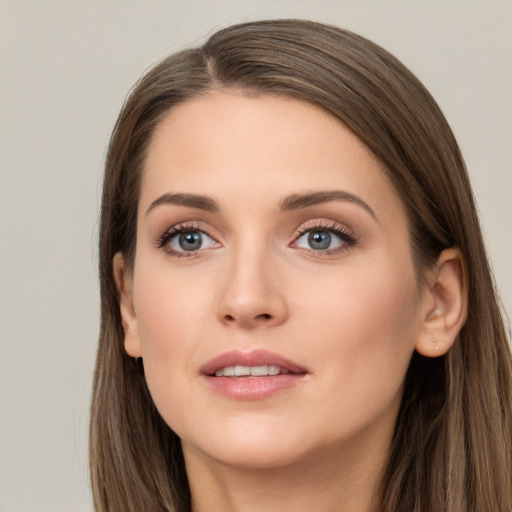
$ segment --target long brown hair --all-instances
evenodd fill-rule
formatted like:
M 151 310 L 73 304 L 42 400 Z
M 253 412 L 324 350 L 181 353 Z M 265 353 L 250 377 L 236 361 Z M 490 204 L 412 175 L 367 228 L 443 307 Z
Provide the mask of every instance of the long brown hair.
M 270 94 L 297 98 L 320 106 L 351 129 L 383 163 L 408 212 L 413 254 L 419 275 L 435 262 L 441 250 L 457 246 L 465 257 L 468 279 L 468 320 L 448 355 L 428 360 L 416 353 L 411 361 L 386 471 L 381 484 L 381 511 L 450 512 L 492 512 L 512 510 L 511 447 L 511 358 L 507 337 L 487 259 L 468 177 L 457 143 L 439 107 L 415 76 L 386 51 L 358 35 L 330 26 L 300 20 L 277 20 L 240 24 L 218 31 L 201 47 L 174 54 L 154 67 L 135 87 L 121 111 L 112 136 L 106 162 L 101 215 L 100 242 L 101 326 L 93 392 L 90 429 L 90 467 L 95 506 L 98 512 L 115 511 L 190 511 L 190 493 L 179 439 L 163 421 L 154 406 L 145 383 L 142 365 L 125 354 L 118 298 L 112 270 L 113 256 L 120 251 L 128 262 L 133 262 L 140 175 L 150 138 L 159 122 L 176 104 L 215 89 L 234 89 L 251 94 Z

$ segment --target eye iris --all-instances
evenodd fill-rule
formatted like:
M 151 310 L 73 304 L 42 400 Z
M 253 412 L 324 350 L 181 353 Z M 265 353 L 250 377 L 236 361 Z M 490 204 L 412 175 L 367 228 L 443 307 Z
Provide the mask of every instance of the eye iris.
M 202 237 L 200 232 L 190 232 L 188 233 L 184 233 L 179 236 L 179 244 L 182 249 L 186 251 L 192 251 L 200 249 L 202 244 Z
M 327 249 L 331 243 L 331 236 L 328 232 L 324 231 L 312 231 L 308 237 L 308 241 L 311 248 L 317 250 Z

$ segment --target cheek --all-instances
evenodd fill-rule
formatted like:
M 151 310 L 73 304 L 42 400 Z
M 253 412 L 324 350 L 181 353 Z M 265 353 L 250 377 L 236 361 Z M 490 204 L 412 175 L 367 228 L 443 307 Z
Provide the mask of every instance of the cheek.
M 345 385 L 358 386 L 389 385 L 391 391 L 400 387 L 414 349 L 414 344 L 420 328 L 419 295 L 413 270 L 397 271 L 394 266 L 384 266 L 382 272 L 371 274 L 354 270 L 325 283 L 323 294 L 312 294 L 309 298 L 309 307 L 305 309 L 303 329 L 316 339 L 316 350 L 314 357 L 331 369 L 327 374 L 333 376 L 333 386 L 335 379 L 342 380 Z
M 185 382 L 184 376 L 195 378 L 197 373 L 197 364 L 194 358 L 201 341 L 206 341 L 201 336 L 207 316 L 211 314 L 211 299 L 204 293 L 199 293 L 198 289 L 199 283 L 189 279 L 181 279 L 167 269 L 146 265 L 138 275 L 134 292 L 134 302 L 147 382 L 152 395 L 159 410 L 174 409 L 173 400 L 180 395 L 180 390 Z M 168 392 L 172 389 L 173 393 Z
M 141 270 L 135 276 L 134 302 L 142 344 L 146 350 L 174 350 L 179 348 L 180 341 L 193 337 L 198 330 L 205 316 L 211 310 L 211 300 L 203 290 L 210 288 L 199 280 L 197 274 L 172 271 L 164 264 L 141 264 Z
M 316 377 L 319 382 L 317 404 L 317 414 L 321 417 L 328 417 L 330 421 L 321 427 L 326 433 L 327 438 L 337 439 L 343 433 L 358 433 L 365 425 L 394 424 L 401 398 L 403 382 L 414 348 L 414 342 L 418 332 L 418 306 L 415 279 L 405 279 L 391 268 L 387 272 L 371 275 L 354 271 L 323 288 L 327 293 L 310 297 L 310 308 L 305 310 L 302 320 L 302 331 L 310 335 L 305 337 L 312 366 L 317 370 Z

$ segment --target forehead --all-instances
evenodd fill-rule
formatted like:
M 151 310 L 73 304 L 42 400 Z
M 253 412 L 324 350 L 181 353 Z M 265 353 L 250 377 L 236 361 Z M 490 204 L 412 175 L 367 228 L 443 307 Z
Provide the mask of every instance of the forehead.
M 167 115 L 154 132 L 149 148 L 143 171 L 141 194 L 141 210 L 162 193 L 188 192 L 213 196 L 220 201 L 239 202 L 243 206 L 262 201 L 262 196 L 271 204 L 287 194 L 340 188 L 354 194 L 365 196 L 385 213 L 393 205 L 403 213 L 401 202 L 386 175 L 383 165 L 364 144 L 344 125 L 322 109 L 301 100 L 266 95 L 255 97 L 235 93 L 213 92 L 178 105 Z

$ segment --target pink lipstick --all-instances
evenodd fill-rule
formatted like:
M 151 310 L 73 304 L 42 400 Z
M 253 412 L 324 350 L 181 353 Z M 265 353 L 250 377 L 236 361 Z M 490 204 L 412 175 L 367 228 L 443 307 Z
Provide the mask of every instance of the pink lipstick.
M 231 351 L 221 354 L 204 365 L 200 370 L 210 388 L 216 393 L 229 398 L 241 400 L 256 400 L 266 398 L 281 390 L 289 388 L 303 382 L 308 373 L 307 369 L 275 353 L 262 349 L 258 349 L 249 352 Z

